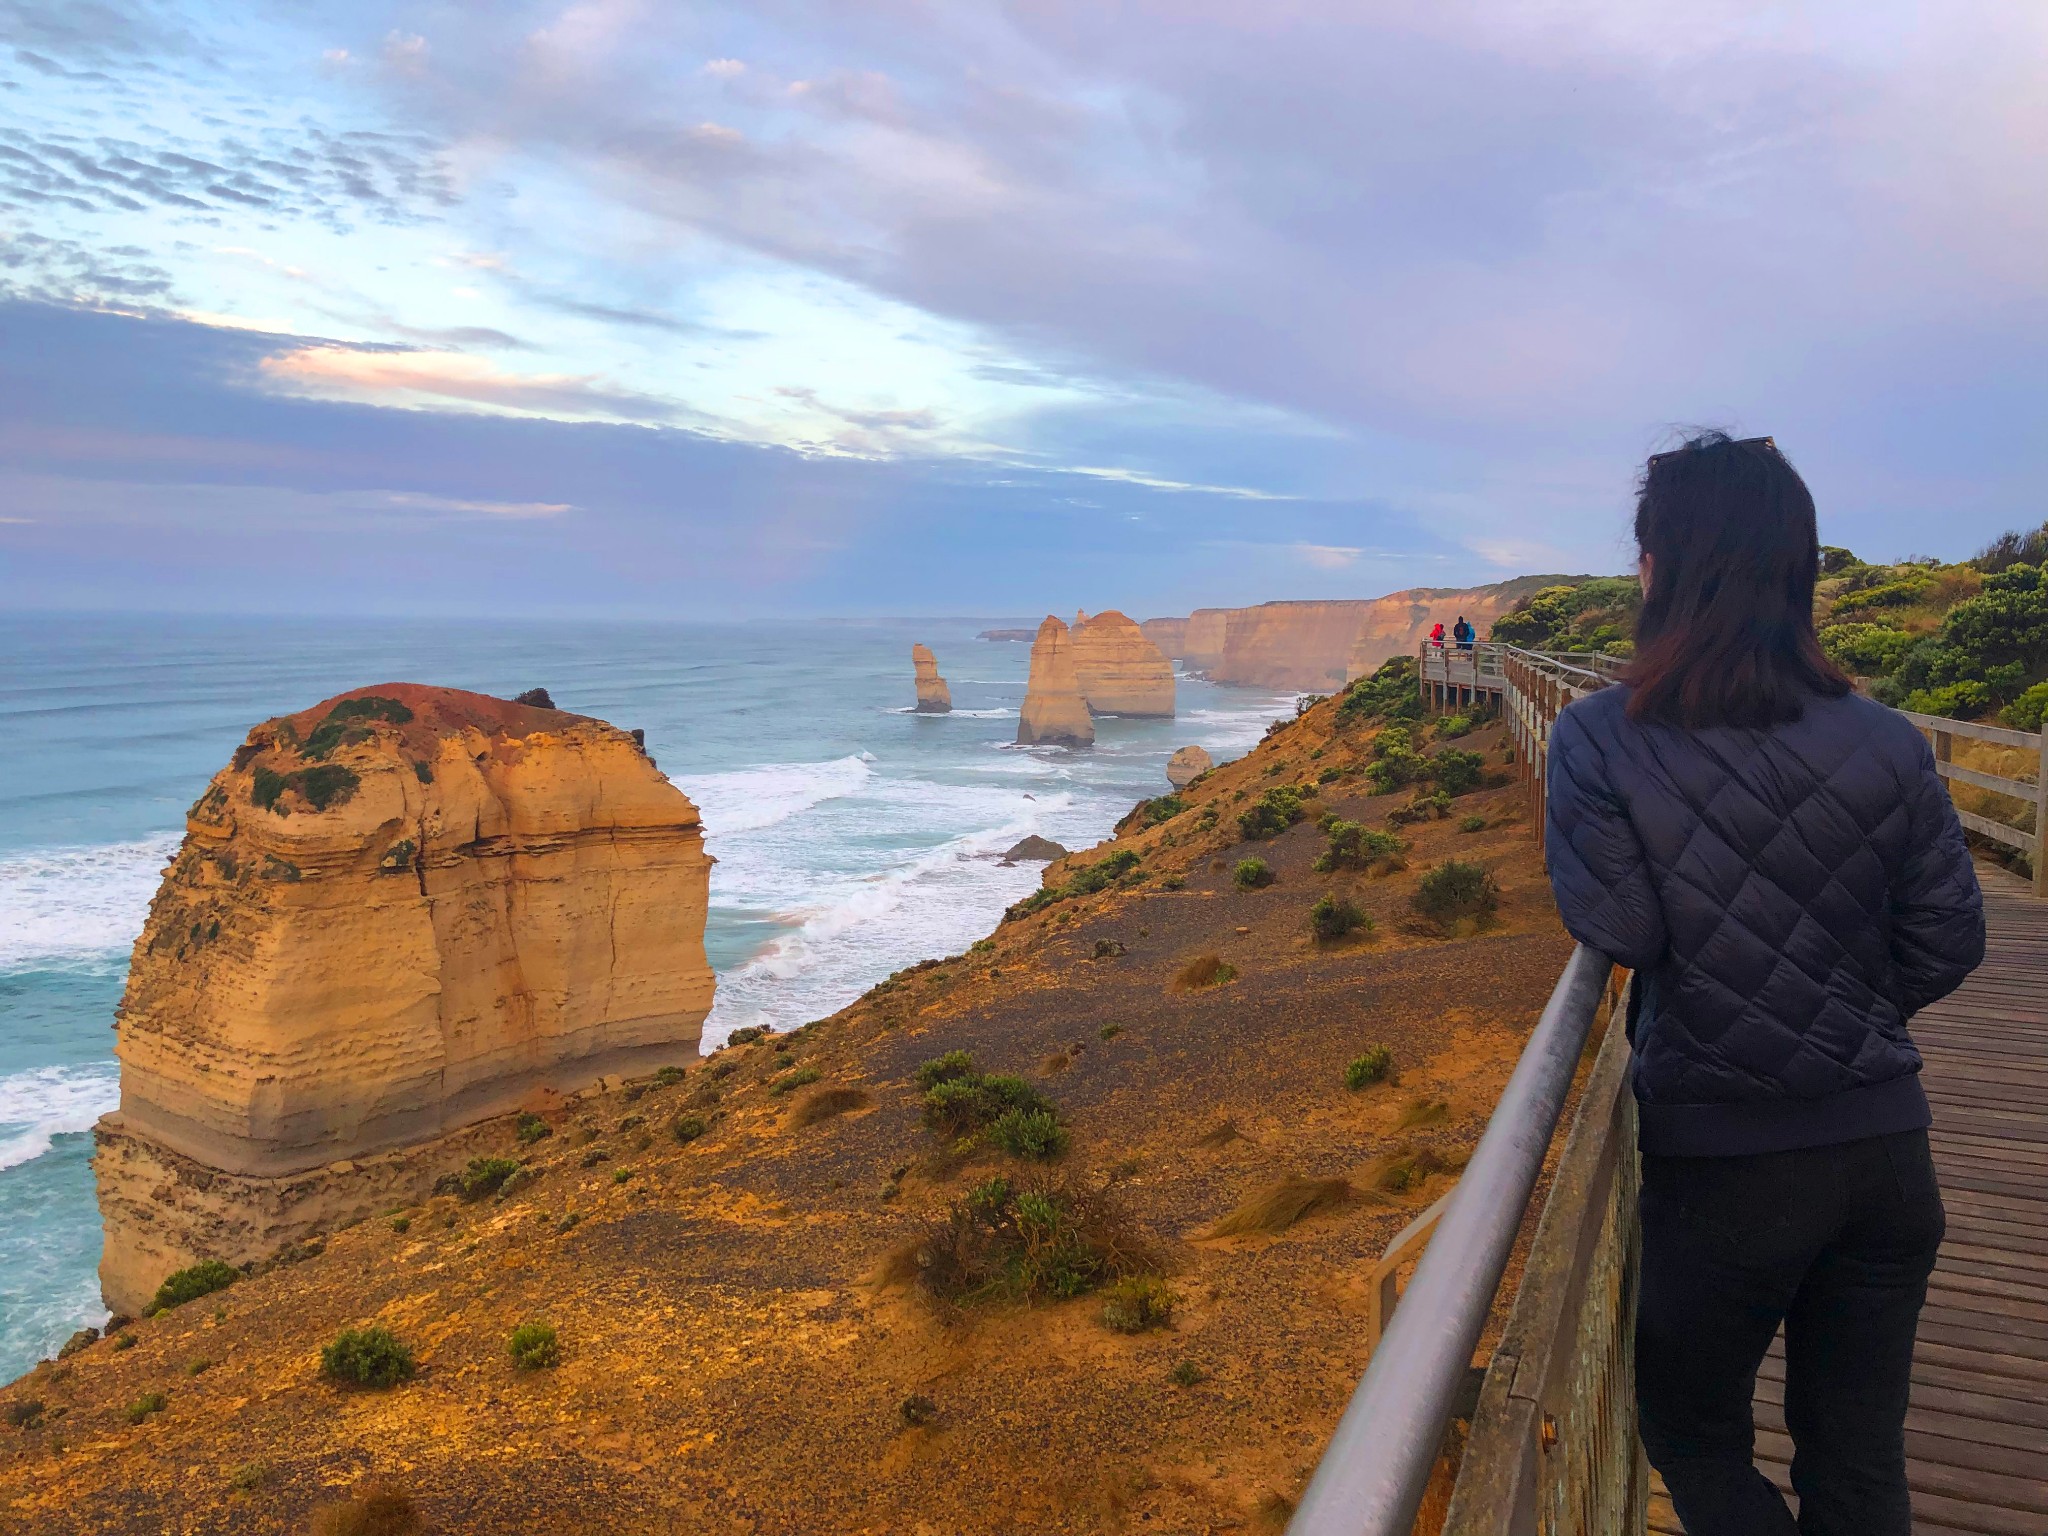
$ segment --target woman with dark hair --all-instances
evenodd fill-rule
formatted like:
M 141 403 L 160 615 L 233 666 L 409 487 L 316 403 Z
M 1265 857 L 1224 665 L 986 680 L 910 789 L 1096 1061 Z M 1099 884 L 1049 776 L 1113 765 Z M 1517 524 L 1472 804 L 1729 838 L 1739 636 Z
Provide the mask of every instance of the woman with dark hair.
M 1548 850 L 1552 885 L 1569 932 L 1636 972 L 1628 1023 L 1642 1160 L 1642 1273 L 1635 1355 L 1642 1440 L 1691 1536 L 1910 1536 L 1903 1431 L 1915 1330 L 1944 1224 L 1909 1018 L 1959 985 L 1984 955 L 1983 913 L 1974 868 L 1925 739 L 1904 717 L 1858 694 L 1818 647 L 1811 615 L 1819 555 L 1813 499 L 1769 438 L 1737 442 L 1714 432 L 1648 461 L 1634 519 L 1645 596 L 1634 659 L 1622 683 L 1574 702 L 1555 722 L 1549 755 Z M 1758 1367 L 1781 1324 L 1798 1519 L 1754 1462 L 1753 1394 Z

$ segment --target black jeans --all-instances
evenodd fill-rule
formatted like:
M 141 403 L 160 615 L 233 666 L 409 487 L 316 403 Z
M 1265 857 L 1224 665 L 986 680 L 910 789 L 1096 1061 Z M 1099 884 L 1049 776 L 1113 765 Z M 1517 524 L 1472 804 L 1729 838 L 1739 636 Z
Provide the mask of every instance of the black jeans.
M 1916 1326 L 1945 1221 L 1926 1133 L 1917 1131 L 1792 1152 L 1721 1158 L 1644 1156 L 1641 1200 L 1643 1272 L 1636 1338 L 1642 1440 L 1690 1536 L 1911 1536 L 1903 1428 Z M 1758 1367 L 1782 1321 L 1786 1344 L 1785 1418 L 1795 1447 L 1790 1475 L 1801 1506 L 1796 1522 L 1776 1488 L 1754 1465 L 1752 1400 Z

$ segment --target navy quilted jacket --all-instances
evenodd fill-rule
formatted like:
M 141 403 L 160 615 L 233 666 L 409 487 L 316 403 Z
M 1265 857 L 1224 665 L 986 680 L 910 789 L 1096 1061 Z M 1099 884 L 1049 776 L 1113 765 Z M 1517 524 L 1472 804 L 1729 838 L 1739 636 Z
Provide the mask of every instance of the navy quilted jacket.
M 1631 1031 L 1642 1149 L 1668 1155 L 1736 1155 L 1824 1145 L 1929 1125 L 1908 1018 L 1957 987 L 1984 956 L 1982 899 L 1962 833 L 1923 736 L 1898 713 L 1863 697 L 1814 698 L 1799 721 L 1773 728 L 1685 730 L 1628 719 L 1626 687 L 1616 685 L 1575 702 L 1558 717 L 1550 744 L 1547 857 L 1557 904 L 1572 935 L 1639 973 Z

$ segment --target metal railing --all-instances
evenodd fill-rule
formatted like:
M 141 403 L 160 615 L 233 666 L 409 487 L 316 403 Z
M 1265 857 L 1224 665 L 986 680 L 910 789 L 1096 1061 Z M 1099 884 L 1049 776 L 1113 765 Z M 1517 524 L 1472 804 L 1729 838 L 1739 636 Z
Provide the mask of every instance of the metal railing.
M 1491 1311 L 1500 1281 L 1613 970 L 1608 959 L 1581 945 L 1570 958 L 1414 1273 L 1401 1306 L 1395 1311 L 1288 1527 L 1291 1536 L 1408 1536 L 1436 1462 L 1457 1394 Z
M 2043 857 L 2044 846 L 2048 846 L 2048 726 L 2038 734 L 1903 711 L 1904 716 L 1931 736 L 1938 774 L 1948 781 L 1952 795 L 1956 784 L 1965 784 L 2030 806 L 2032 833 L 1956 805 L 1957 815 L 1964 826 L 1981 836 L 2025 854 L 2031 863 L 2034 896 L 2048 898 L 2048 858 Z M 2036 777 L 2032 783 L 1984 772 L 1953 762 L 1954 742 L 1957 736 L 2023 750 L 2036 756 Z
M 1609 1028 L 1559 1162 L 1506 1329 L 1491 1358 L 1458 1463 L 1444 1530 L 1457 1536 L 1621 1536 L 1644 1530 L 1648 1479 L 1636 1435 L 1631 1330 L 1637 1274 L 1635 1134 L 1625 1031 Z M 1409 1536 L 1445 1448 L 1445 1435 L 1602 1002 L 1615 971 L 1608 959 L 1582 946 L 1574 951 L 1455 1190 L 1400 1235 L 1372 1270 L 1369 1364 L 1289 1526 L 1292 1536 Z M 1488 642 L 1465 653 L 1424 646 L 1418 674 L 1425 698 L 1441 707 L 1486 693 L 1500 699 L 1541 827 L 1544 762 L 1551 723 L 1566 704 L 1611 682 L 1622 664 L 1605 655 L 1540 653 Z M 1397 1268 L 1426 1242 L 1404 1296 L 1396 1306 Z

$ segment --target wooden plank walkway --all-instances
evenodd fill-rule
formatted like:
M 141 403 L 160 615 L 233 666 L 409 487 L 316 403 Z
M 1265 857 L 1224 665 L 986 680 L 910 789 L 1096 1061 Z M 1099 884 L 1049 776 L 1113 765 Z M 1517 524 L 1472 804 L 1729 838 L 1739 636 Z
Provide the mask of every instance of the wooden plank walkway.
M 1923 1081 L 1934 1108 L 1933 1150 L 1941 1178 L 1949 1225 L 1919 1330 L 1906 1433 L 1917 1536 L 2048 1536 L 2048 902 L 2032 898 L 2025 882 L 1998 867 L 1980 864 L 1989 933 L 1986 963 L 1954 995 L 1917 1016 L 1910 1027 L 1925 1059 Z M 1780 1340 L 1760 1370 L 1756 1400 L 1759 1466 L 1789 1493 L 1790 1443 L 1782 1416 L 1783 1363 Z M 1659 1481 L 1653 1497 L 1650 1530 L 1684 1536 Z

